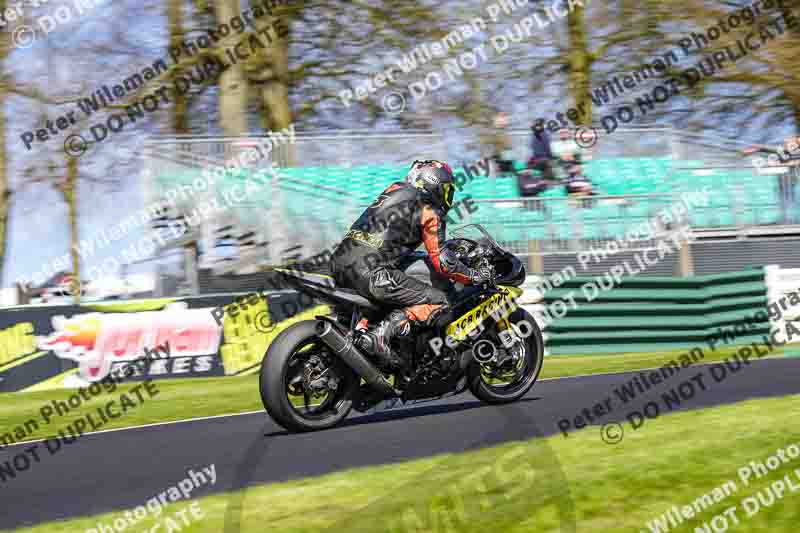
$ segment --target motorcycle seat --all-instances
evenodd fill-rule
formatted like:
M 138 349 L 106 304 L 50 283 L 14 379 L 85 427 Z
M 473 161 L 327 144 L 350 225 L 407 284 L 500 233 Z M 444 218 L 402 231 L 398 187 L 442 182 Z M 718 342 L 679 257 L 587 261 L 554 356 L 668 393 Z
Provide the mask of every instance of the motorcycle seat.
M 301 286 L 322 294 L 337 302 L 355 306 L 365 309 L 370 309 L 375 310 L 379 307 L 374 303 L 353 290 L 336 286 L 332 277 L 327 275 L 296 271 L 282 270 L 282 273 L 295 279 Z
M 331 297 L 337 300 L 345 302 L 364 309 L 370 309 L 374 310 L 379 309 L 377 305 L 371 301 L 365 298 L 353 290 L 345 288 L 334 288 L 331 293 Z

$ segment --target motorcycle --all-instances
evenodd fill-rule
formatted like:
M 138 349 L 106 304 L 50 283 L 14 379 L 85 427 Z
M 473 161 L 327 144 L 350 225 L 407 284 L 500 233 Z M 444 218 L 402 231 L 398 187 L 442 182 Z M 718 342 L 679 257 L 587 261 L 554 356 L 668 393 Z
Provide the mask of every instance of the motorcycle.
M 280 425 L 289 431 L 300 432 L 330 428 L 342 422 L 352 410 L 366 412 L 382 403 L 386 406 L 409 405 L 463 393 L 468 389 L 475 397 L 488 404 L 512 403 L 525 395 L 535 383 L 542 368 L 544 345 L 541 331 L 532 316 L 515 302 L 523 291 L 518 287 L 525 281 L 525 269 L 520 259 L 502 248 L 481 225 L 471 224 L 478 234 L 475 239 L 456 235 L 444 243 L 466 265 L 476 269 L 489 264 L 494 273 L 493 279 L 480 286 L 466 286 L 458 290 L 455 284 L 450 285 L 448 310 L 426 327 L 415 327 L 411 334 L 393 339 L 391 349 L 397 356 L 388 362 L 362 351 L 354 341 L 363 332 L 359 327 L 362 318 L 377 324 L 389 311 L 349 289 L 337 288 L 329 276 L 276 268 L 288 286 L 331 305 L 333 314 L 295 323 L 280 333 L 269 346 L 260 368 L 260 393 L 266 411 Z M 427 253 L 414 251 L 409 260 L 426 259 Z

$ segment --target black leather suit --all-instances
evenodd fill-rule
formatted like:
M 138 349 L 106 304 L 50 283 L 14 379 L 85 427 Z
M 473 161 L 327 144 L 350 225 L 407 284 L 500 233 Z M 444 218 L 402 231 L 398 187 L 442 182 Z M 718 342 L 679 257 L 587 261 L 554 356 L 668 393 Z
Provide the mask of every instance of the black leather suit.
M 424 243 L 429 256 L 429 263 L 434 271 L 455 281 L 469 285 L 475 273 L 442 248 L 445 238 L 445 214 L 426 200 L 425 193 L 407 183 L 395 183 L 386 189 L 359 217 L 334 251 L 331 260 L 331 270 L 338 285 L 352 289 L 368 299 L 394 307 L 404 307 L 410 319 L 424 321 L 436 309 L 447 303 L 445 292 L 409 276 L 399 267 L 407 256 Z

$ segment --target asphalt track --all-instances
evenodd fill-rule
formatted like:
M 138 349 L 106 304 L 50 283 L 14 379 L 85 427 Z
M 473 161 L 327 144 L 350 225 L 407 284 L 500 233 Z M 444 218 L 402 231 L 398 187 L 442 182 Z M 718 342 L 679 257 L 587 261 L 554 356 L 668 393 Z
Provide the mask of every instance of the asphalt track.
M 0 485 L 0 529 L 10 529 L 55 520 L 136 507 L 185 477 L 188 470 L 215 464 L 218 479 L 215 485 L 197 490 L 192 497 L 228 490 L 234 485 L 235 474 L 249 448 L 268 447 L 263 458 L 252 471 L 251 483 L 264 483 L 313 476 L 352 467 L 396 462 L 447 452 L 456 452 L 539 435 L 559 433 L 558 420 L 578 416 L 583 409 L 612 397 L 612 412 L 594 421 L 598 424 L 624 420 L 626 415 L 652 399 L 660 402 L 665 413 L 660 395 L 702 371 L 707 390 L 696 389 L 696 395 L 681 404 L 681 408 L 694 409 L 741 401 L 750 398 L 800 394 L 800 359 L 773 359 L 754 362 L 719 382 L 711 379 L 709 365 L 695 365 L 624 405 L 613 391 L 639 372 L 598 375 L 540 381 L 522 401 L 510 406 L 485 406 L 467 394 L 426 404 L 365 415 L 352 415 L 342 427 L 311 434 L 287 434 L 263 414 L 244 415 L 85 436 L 53 455 L 44 452 L 41 462 Z M 509 410 L 524 408 L 528 423 L 509 424 Z M 0 451 L 0 464 L 24 450 L 20 444 Z M 602 440 L 600 428 L 596 427 L 598 446 L 606 446 Z M 623 424 L 625 431 L 633 431 L 628 423 Z M 648 431 L 646 424 L 637 431 Z

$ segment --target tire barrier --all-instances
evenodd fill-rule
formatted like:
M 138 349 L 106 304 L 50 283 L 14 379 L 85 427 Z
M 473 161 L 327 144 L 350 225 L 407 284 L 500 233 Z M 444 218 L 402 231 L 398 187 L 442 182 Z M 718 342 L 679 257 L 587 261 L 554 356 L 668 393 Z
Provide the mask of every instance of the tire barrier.
M 690 348 L 700 342 L 733 335 L 737 344 L 760 339 L 761 335 L 770 333 L 772 327 L 767 311 L 768 299 L 764 268 L 745 271 L 705 276 L 681 277 L 626 277 L 609 290 L 596 291 L 597 277 L 574 277 L 560 280 L 558 285 L 541 292 L 538 301 L 525 306 L 545 328 L 545 337 L 549 353 L 554 355 L 573 354 L 607 354 L 631 352 L 668 351 Z M 565 300 L 575 301 L 570 307 L 554 305 Z

